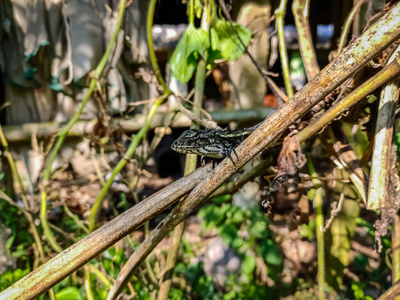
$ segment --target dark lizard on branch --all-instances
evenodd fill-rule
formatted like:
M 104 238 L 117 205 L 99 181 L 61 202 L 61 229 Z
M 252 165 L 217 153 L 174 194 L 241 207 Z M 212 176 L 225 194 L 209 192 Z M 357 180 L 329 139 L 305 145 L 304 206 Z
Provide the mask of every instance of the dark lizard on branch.
M 233 153 L 237 156 L 235 148 L 247 138 L 259 125 L 249 128 L 233 130 L 223 129 L 190 129 L 185 131 L 181 135 L 171 146 L 174 151 L 185 154 L 194 154 L 215 159 L 221 159 L 228 157 L 234 163 L 231 153 Z

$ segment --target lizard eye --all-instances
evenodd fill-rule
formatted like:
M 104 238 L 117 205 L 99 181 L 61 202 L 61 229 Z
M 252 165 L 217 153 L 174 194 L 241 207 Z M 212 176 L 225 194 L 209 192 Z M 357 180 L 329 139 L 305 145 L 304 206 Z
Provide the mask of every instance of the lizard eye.
M 186 138 L 192 138 L 197 136 L 198 135 L 196 131 L 192 130 L 188 130 L 185 135 Z

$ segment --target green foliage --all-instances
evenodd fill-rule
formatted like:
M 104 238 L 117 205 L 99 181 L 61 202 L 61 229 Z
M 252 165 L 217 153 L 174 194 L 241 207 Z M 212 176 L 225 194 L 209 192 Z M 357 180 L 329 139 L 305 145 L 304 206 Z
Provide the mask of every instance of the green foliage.
M 315 219 L 310 219 L 309 224 L 303 224 L 301 229 L 300 232 L 301 236 L 310 240 L 313 240 L 315 237 L 316 227 L 316 223 Z
M 251 36 L 251 32 L 245 27 L 241 25 L 236 23 L 232 23 L 232 27 L 229 21 L 218 19 L 211 25 L 210 31 L 210 36 L 211 46 L 210 57 L 212 60 L 223 59 L 231 61 L 235 61 L 244 53 L 245 49 L 238 38 L 235 32 L 236 31 L 243 42 L 245 46 L 249 43 Z
M 242 262 L 242 273 L 247 274 L 253 274 L 253 272 L 256 266 L 256 261 L 254 255 L 245 255 Z
M 211 203 L 201 208 L 198 213 L 198 217 L 204 220 L 202 223 L 203 232 L 209 230 L 215 226 L 218 233 L 227 245 L 232 248 L 243 257 L 242 272 L 246 274 L 251 274 L 255 267 L 255 255 L 261 257 L 267 265 L 274 266 L 278 266 L 282 264 L 282 258 L 279 248 L 272 239 L 271 233 L 268 227 L 269 223 L 269 219 L 256 208 L 249 209 L 244 211 L 240 208 L 229 203 L 224 203 L 220 206 Z M 238 232 L 249 232 L 244 237 Z
M 102 260 L 102 264 L 107 274 L 110 275 L 114 277 L 118 276 L 119 273 L 123 265 L 126 263 L 127 259 L 125 256 L 122 246 L 117 249 L 116 247 L 110 247 L 110 248 L 106 250 L 103 254 L 104 259 Z
M 0 199 L 0 225 L 0 236 L 7 239 L 4 245 L 4 256 L 10 259 L 15 259 L 17 267 L 15 270 L 8 270 L 0 274 L 0 290 L 3 290 L 23 277 L 31 271 L 28 250 L 31 246 L 33 240 L 28 230 L 29 226 L 26 219 L 18 209 L 1 198 Z M 4 227 L 10 229 L 10 236 L 4 236 L 3 231 Z M 3 197 L 9 197 L 5 193 Z
M 354 292 L 354 299 L 357 300 L 373 300 L 373 298 L 369 296 L 365 296 L 364 294 L 365 286 L 366 288 L 366 283 L 362 282 L 356 282 L 354 280 L 351 287 Z
M 168 299 L 173 300 L 179 300 L 183 299 L 184 292 L 182 290 L 176 289 L 170 289 L 168 296 Z
M 267 287 L 263 285 L 259 285 L 255 283 L 252 275 L 245 273 L 246 268 L 242 270 L 244 272 L 240 277 L 231 275 L 226 284 L 226 290 L 230 292 L 223 293 L 218 291 L 214 286 L 212 278 L 204 274 L 203 269 L 203 265 L 202 261 L 194 264 L 186 265 L 182 263 L 176 266 L 175 271 L 176 275 L 185 277 L 189 286 L 193 288 L 190 291 L 190 298 L 210 300 L 242 299 L 271 299 L 271 297 L 274 293 L 273 289 Z M 255 265 L 254 256 L 248 256 L 251 258 L 245 258 L 242 265 L 254 265 L 247 270 L 254 269 Z M 169 295 L 169 300 L 178 295 L 182 298 L 178 299 L 188 299 L 182 295 L 183 293 L 178 293 L 175 289 L 171 289 Z
M 183 83 L 188 82 L 192 76 L 197 66 L 198 61 L 208 47 L 209 47 L 208 36 L 207 32 L 201 29 L 196 29 L 194 25 L 190 24 L 184 33 L 177 45 L 177 46 L 172 55 L 169 62 L 171 70 L 175 77 Z
M 272 240 L 267 240 L 266 242 L 261 244 L 257 249 L 259 253 L 258 253 L 264 260 L 267 264 L 278 266 L 282 263 L 282 260 L 279 248 L 278 247 Z
M 395 138 L 394 141 L 397 147 L 397 153 L 400 154 L 400 132 L 396 132 L 395 134 Z
M 216 60 L 225 59 L 223 60 L 235 61 L 244 53 L 245 49 L 237 36 L 238 35 L 246 47 L 251 39 L 251 32 L 245 27 L 234 22 L 231 24 L 226 20 L 215 17 L 210 24 L 210 28 L 208 32 L 202 29 L 195 28 L 194 24 L 190 23 L 178 43 L 170 59 L 169 64 L 172 72 L 177 79 L 183 83 L 188 82 L 196 69 L 199 59 L 208 51 L 207 60 L 208 64 L 214 64 Z M 194 12 L 199 19 L 202 9 L 201 1 L 195 1 Z
M 136 292 L 137 299 L 146 300 L 152 300 L 150 293 L 149 287 L 144 284 L 140 282 L 135 282 L 137 283 L 133 284 L 133 287 Z
M 270 223 L 268 217 L 263 214 L 258 208 L 254 208 L 243 210 L 239 207 L 235 206 L 230 203 L 224 203 L 221 198 L 212 200 L 212 203 L 201 208 L 198 213 L 198 217 L 203 219 L 202 226 L 202 232 L 207 231 L 215 227 L 218 233 L 223 239 L 226 244 L 233 249 L 241 256 L 242 268 L 240 275 L 231 275 L 226 285 L 226 290 L 230 292 L 224 294 L 218 293 L 214 288 L 212 279 L 204 275 L 203 271 L 202 262 L 185 269 L 181 266 L 180 271 L 190 283 L 190 286 L 195 287 L 193 292 L 201 299 L 265 299 L 271 296 L 273 290 L 265 286 L 260 286 L 255 283 L 254 274 L 256 267 L 256 256 L 261 257 L 268 267 L 268 274 L 270 278 L 274 277 L 274 267 L 281 267 L 282 261 L 280 250 L 272 238 L 272 233 L 268 227 Z M 224 201 L 228 201 L 231 197 L 225 197 Z
M 22 278 L 30 272 L 30 269 L 27 265 L 25 269 L 16 269 L 12 271 L 9 271 L 11 270 L 5 272 L 0 275 L 0 291 L 4 290 L 5 289 L 17 281 Z
M 83 299 L 81 296 L 81 294 L 78 288 L 74 287 L 67 287 L 63 289 L 56 293 L 56 300 L 79 300 Z
M 203 4 L 202 1 L 198 0 L 194 0 L 194 14 L 199 20 L 201 17 L 202 12 L 203 8 Z M 190 5 L 187 5 L 187 14 L 190 18 Z

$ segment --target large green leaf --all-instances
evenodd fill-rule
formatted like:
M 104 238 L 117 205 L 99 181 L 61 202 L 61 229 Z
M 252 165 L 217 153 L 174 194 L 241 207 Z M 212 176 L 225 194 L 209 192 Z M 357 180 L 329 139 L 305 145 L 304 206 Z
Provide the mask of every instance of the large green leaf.
M 218 19 L 217 21 L 213 23 L 210 32 L 211 48 L 213 51 L 212 58 L 215 59 L 222 58 L 227 60 L 234 61 L 238 59 L 243 53 L 245 49 L 242 44 L 239 40 L 236 33 L 232 28 L 231 24 L 227 21 Z M 251 32 L 245 27 L 236 23 L 231 23 L 246 47 L 250 40 L 251 36 Z
M 185 83 L 189 81 L 193 74 L 197 66 L 200 57 L 209 46 L 208 37 L 207 32 L 201 29 L 196 29 L 193 25 L 189 25 L 179 41 L 177 46 L 174 51 L 170 59 L 169 63 L 171 70 L 173 74 L 180 82 Z

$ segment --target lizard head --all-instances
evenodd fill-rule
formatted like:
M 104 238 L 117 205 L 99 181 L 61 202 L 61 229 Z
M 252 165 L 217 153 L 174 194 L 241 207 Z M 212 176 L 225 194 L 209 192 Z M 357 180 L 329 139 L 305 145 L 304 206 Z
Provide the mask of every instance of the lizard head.
M 188 154 L 193 154 L 215 158 L 222 158 L 225 156 L 221 152 L 220 146 L 217 142 L 217 138 L 215 135 L 215 130 L 211 129 L 200 130 L 198 129 L 191 129 L 182 133 L 180 137 L 176 140 L 175 140 L 171 146 L 171 149 L 179 153 Z
M 198 141 L 200 136 L 200 134 L 199 130 L 195 129 L 191 129 L 185 131 L 180 135 L 178 139 L 175 140 L 171 146 L 171 149 L 177 152 L 186 154 L 187 153 L 193 153 L 189 150 L 193 148 L 194 148 L 198 145 Z

